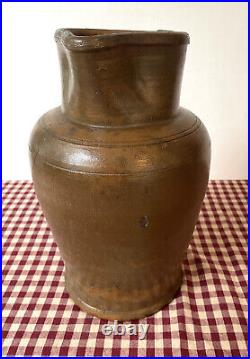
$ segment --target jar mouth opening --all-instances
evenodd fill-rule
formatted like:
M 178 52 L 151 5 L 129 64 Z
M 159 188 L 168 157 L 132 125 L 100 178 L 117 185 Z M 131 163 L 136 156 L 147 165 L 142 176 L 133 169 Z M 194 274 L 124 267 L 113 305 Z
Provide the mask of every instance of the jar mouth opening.
M 56 42 L 61 44 L 70 50 L 86 50 L 117 46 L 121 45 L 188 45 L 190 41 L 188 33 L 175 31 L 163 30 L 152 31 L 130 30 L 97 29 L 66 28 L 56 30 L 55 37 Z
M 79 37 L 88 36 L 101 36 L 105 35 L 108 36 L 118 34 L 122 34 L 127 33 L 125 34 L 131 33 L 146 32 L 137 30 L 133 31 L 125 30 L 119 30 L 101 29 L 82 29 L 76 28 L 74 29 L 68 29 L 72 34 Z M 65 30 L 67 30 L 66 28 Z

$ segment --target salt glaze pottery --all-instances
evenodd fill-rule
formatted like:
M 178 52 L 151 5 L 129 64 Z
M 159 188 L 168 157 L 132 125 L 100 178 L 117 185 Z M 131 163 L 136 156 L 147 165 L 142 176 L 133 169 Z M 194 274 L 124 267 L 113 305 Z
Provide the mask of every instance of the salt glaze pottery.
M 35 190 L 65 264 L 65 281 L 67 290 L 74 302 L 85 311 L 100 318 L 126 320 L 145 317 L 159 310 L 173 299 L 182 282 L 181 266 L 196 223 L 208 182 L 210 158 L 210 140 L 206 129 L 200 120 L 191 112 L 179 106 L 180 91 L 185 55 L 189 37 L 187 33 L 168 31 L 133 31 L 70 29 L 56 30 L 55 39 L 58 47 L 62 78 L 62 105 L 44 114 L 34 128 L 30 139 L 30 156 Z

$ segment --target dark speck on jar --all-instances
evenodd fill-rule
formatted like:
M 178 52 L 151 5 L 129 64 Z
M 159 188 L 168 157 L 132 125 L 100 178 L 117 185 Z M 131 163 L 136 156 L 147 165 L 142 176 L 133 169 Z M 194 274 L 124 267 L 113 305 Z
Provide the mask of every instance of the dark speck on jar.
M 141 227 L 146 228 L 149 226 L 149 220 L 148 216 L 144 216 L 140 218 L 140 223 Z

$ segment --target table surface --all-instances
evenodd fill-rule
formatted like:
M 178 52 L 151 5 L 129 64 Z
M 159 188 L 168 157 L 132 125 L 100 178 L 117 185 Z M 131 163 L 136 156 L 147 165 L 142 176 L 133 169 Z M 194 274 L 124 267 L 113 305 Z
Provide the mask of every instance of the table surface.
M 64 280 L 63 275 L 64 265 L 55 242 L 41 210 L 31 182 L 25 181 L 8 181 L 3 183 L 3 355 L 10 356 L 167 356 L 247 356 L 247 180 L 235 181 L 210 181 L 203 205 L 183 267 L 184 271 L 184 281 L 181 289 L 170 304 L 154 315 L 139 321 L 133 320 L 132 324 L 149 323 L 149 329 L 145 340 L 139 340 L 138 336 L 118 335 L 103 336 L 101 329 L 102 325 L 109 322 L 105 320 L 100 320 L 84 313 L 72 302 L 64 288 Z

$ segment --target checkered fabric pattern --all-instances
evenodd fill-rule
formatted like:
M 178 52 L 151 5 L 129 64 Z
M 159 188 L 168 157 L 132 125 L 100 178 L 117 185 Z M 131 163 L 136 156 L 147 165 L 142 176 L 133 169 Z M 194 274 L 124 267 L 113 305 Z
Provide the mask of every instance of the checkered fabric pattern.
M 101 326 L 108 322 L 88 315 L 78 309 L 65 291 L 63 275 L 64 265 L 50 230 L 43 215 L 35 194 L 32 183 L 27 181 L 4 182 L 3 193 L 3 355 L 8 356 L 228 356 L 247 356 L 247 181 L 210 181 L 202 209 L 184 265 L 184 282 L 179 292 L 171 303 L 156 314 L 139 321 L 133 320 L 132 324 L 149 323 L 149 329 L 145 340 L 139 340 L 138 336 L 120 335 L 103 336 Z

